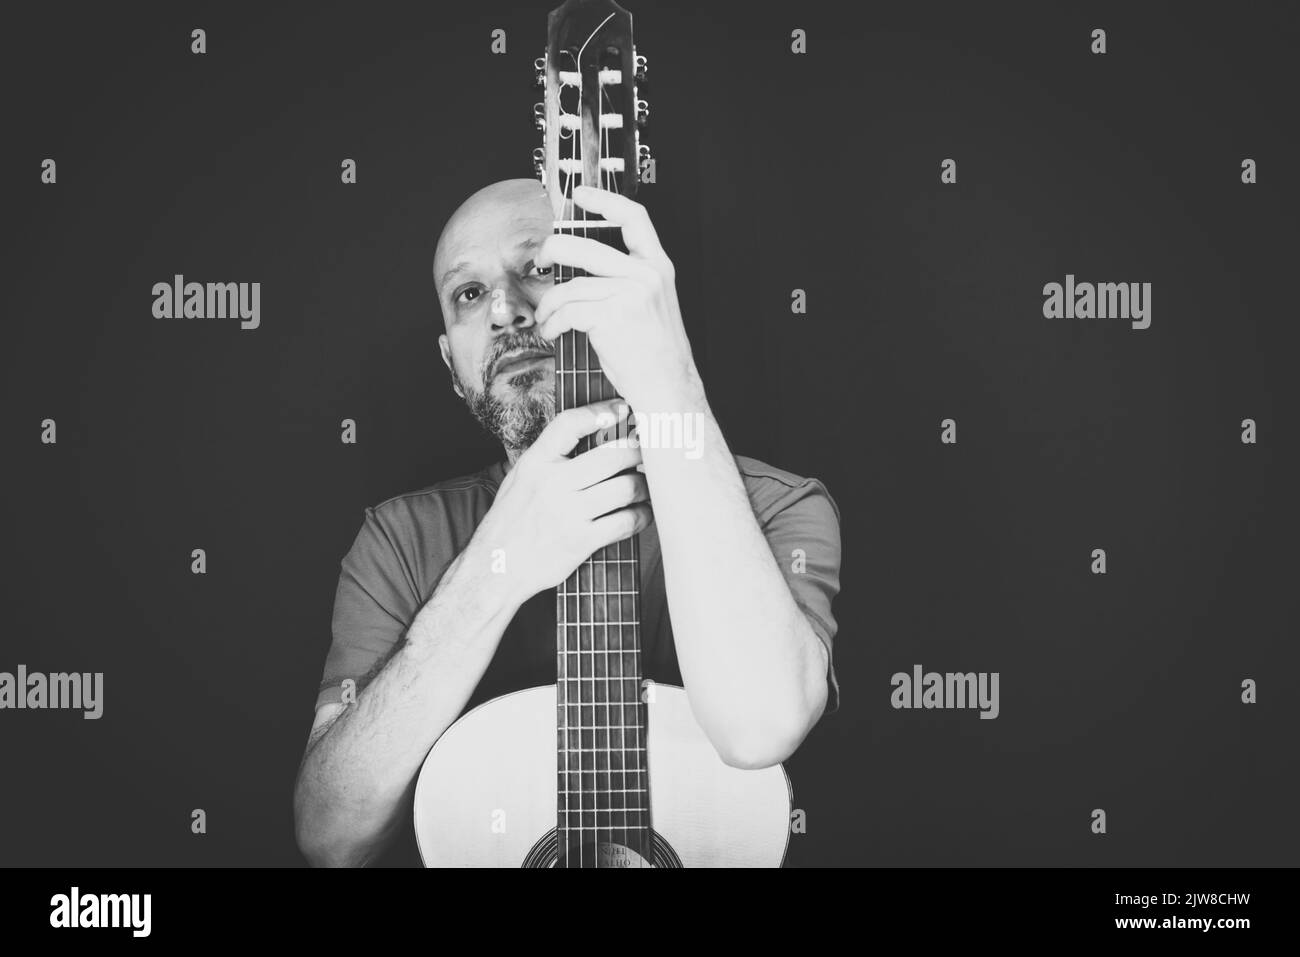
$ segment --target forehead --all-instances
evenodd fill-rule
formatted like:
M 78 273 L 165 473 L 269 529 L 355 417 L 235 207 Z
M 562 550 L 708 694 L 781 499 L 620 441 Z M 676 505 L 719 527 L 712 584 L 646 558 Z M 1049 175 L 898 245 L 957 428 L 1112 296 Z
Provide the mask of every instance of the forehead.
M 461 272 L 470 267 L 490 267 L 515 257 L 521 248 L 539 244 L 551 231 L 552 221 L 550 205 L 545 192 L 533 184 L 535 189 L 524 191 L 518 188 L 481 191 L 459 208 L 446 226 L 439 240 L 433 264 L 434 279 L 440 290 L 453 271 Z

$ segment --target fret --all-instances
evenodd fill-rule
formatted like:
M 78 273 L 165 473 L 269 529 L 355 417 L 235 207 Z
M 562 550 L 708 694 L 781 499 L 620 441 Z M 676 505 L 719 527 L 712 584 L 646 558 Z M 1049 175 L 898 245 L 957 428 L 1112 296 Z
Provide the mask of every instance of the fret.
M 595 789 L 597 784 L 594 776 L 597 772 L 592 770 L 582 772 L 572 771 L 563 773 L 557 783 L 557 794 L 561 791 L 572 794 L 581 794 L 583 801 L 592 800 L 598 803 L 609 792 L 603 788 L 597 793 Z M 638 781 L 628 782 L 620 780 L 620 784 L 624 790 L 637 790 L 647 794 L 649 789 Z M 585 781 L 575 775 L 592 775 Z M 608 787 L 612 787 L 613 781 L 607 780 L 603 783 Z M 632 783 L 635 788 L 627 789 L 627 783 Z M 609 772 L 601 771 L 600 774 L 609 774 Z M 635 772 L 628 772 L 629 776 Z
M 633 755 L 633 763 L 643 763 L 641 757 L 644 753 L 642 746 L 644 727 L 628 726 L 626 728 L 600 729 L 587 728 L 581 729 L 564 727 L 557 730 L 557 747 L 562 750 L 584 749 L 623 755 Z
M 600 826 L 584 826 L 580 828 L 575 828 L 575 830 L 583 831 L 594 830 L 603 830 L 625 832 L 631 828 L 614 825 L 602 825 Z
M 631 680 L 639 681 L 639 651 L 634 648 L 613 649 L 608 652 L 568 648 L 558 652 L 561 681 L 586 681 L 600 684 Z M 617 666 L 613 674 L 607 673 L 610 664 Z
M 589 732 L 596 733 L 604 731 L 611 731 L 630 730 L 645 731 L 645 725 L 600 725 L 598 726 L 566 726 L 563 731 L 569 733 L 576 733 Z M 617 750 L 632 750 L 616 744 L 609 746 Z
M 608 828 L 620 830 L 630 830 L 649 825 L 648 811 L 610 811 L 596 812 L 571 809 L 567 812 L 558 812 L 558 818 L 561 825 L 573 830 L 590 830 Z M 598 817 L 603 813 L 607 817 Z
M 561 813 L 567 813 L 571 818 L 575 815 L 591 815 L 593 819 L 598 815 L 612 816 L 617 815 L 639 815 L 651 813 L 649 807 L 609 808 L 584 808 L 570 807 L 565 809 L 561 809 Z
M 607 628 L 613 628 L 618 627 L 634 629 L 639 628 L 640 622 L 634 619 L 629 620 L 591 621 L 570 621 L 564 620 L 557 622 L 557 626 L 568 628 L 592 628 L 596 627 Z
M 559 707 L 563 710 L 557 710 L 557 716 L 575 727 L 584 726 L 595 728 L 608 729 L 624 722 L 611 720 L 611 711 L 623 715 L 635 708 L 639 708 L 643 704 L 638 696 L 622 700 L 583 701 L 567 701 Z
M 592 559 L 584 560 L 584 566 L 588 563 L 621 564 L 639 564 L 639 560 L 626 558 L 620 559 L 611 558 L 607 559 L 596 559 L 594 563 Z M 616 546 L 612 545 L 607 547 L 612 548 Z M 566 586 L 560 585 L 561 589 Z
M 595 589 L 584 589 L 583 594 L 588 596 L 597 597 L 603 597 L 627 595 L 638 595 L 641 593 L 637 590 L 610 590 L 597 588 Z
M 557 789 L 558 804 L 557 808 L 560 813 L 578 811 L 617 811 L 624 810 L 623 804 L 630 805 L 632 810 L 648 805 L 648 790 L 632 788 L 604 789 L 600 794 L 584 791 L 570 791 L 561 786 Z
M 584 790 L 566 789 L 560 781 L 557 790 L 560 811 L 580 811 L 592 813 L 616 813 L 647 810 L 649 791 L 645 788 L 622 788 L 604 789 L 598 794 Z
M 618 754 L 631 754 L 635 756 L 642 754 L 641 739 L 644 727 L 629 726 L 625 728 L 563 728 L 557 729 L 557 746 L 561 749 L 574 749 L 583 748 Z M 628 731 L 633 732 L 629 737 Z

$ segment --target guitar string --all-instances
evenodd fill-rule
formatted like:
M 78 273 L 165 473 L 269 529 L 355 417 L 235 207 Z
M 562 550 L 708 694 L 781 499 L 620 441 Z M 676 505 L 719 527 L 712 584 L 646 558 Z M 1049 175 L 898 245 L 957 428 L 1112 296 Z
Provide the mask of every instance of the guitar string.
M 583 725 L 582 716 L 582 642 L 583 619 L 582 602 L 583 594 L 581 565 L 576 575 L 576 588 L 577 642 L 576 655 L 578 666 L 578 744 L 579 780 L 578 784 L 579 812 L 578 828 L 579 838 L 579 866 L 585 866 L 584 814 L 585 808 L 585 776 L 583 768 L 583 753 L 581 737 Z M 595 624 L 594 617 L 596 584 L 594 579 L 595 571 L 595 558 L 590 558 L 584 562 L 592 579 L 589 585 L 592 601 L 592 619 L 589 624 L 591 629 L 592 656 L 591 667 L 592 692 L 593 778 L 593 844 L 599 839 L 599 785 L 596 761 L 599 750 L 596 739 L 597 725 L 595 718 L 598 706 L 595 700 L 596 678 Z M 606 606 L 603 625 L 605 632 L 604 654 L 605 672 L 603 677 L 605 717 L 605 746 L 606 770 L 608 781 L 607 792 L 612 791 L 612 749 L 609 737 L 612 733 L 609 718 L 609 710 L 611 706 L 609 665 L 608 610 Z M 564 822 L 563 835 L 565 842 L 565 866 L 571 866 L 570 841 L 571 833 L 569 800 L 568 761 L 568 694 L 567 663 L 566 659 L 561 674 L 565 676 L 566 687 L 564 696 L 565 778 Z M 623 627 L 622 600 L 620 595 L 619 622 L 616 627 L 619 637 L 620 688 L 619 692 L 620 712 L 620 754 L 622 759 L 620 767 L 623 783 L 624 804 L 626 805 L 626 721 L 623 706 L 623 660 L 622 633 Z M 605 185 L 605 171 L 602 161 L 605 157 L 608 141 L 608 131 L 600 124 L 599 117 L 602 110 L 602 100 L 608 97 L 601 86 L 597 92 L 597 126 L 600 145 L 597 158 L 597 182 L 602 189 Z M 575 58 L 575 69 L 578 79 L 578 100 L 580 117 L 583 102 L 584 82 L 581 67 L 581 56 L 587 45 L 615 14 L 611 13 L 596 28 L 583 44 Z M 591 401 L 591 391 L 592 356 L 589 339 L 584 335 L 583 340 L 586 363 L 584 379 L 588 405 Z M 567 601 L 567 588 L 562 584 L 560 601 L 565 607 L 561 622 L 565 634 L 563 643 L 565 650 L 564 658 L 567 659 L 568 640 Z M 582 136 L 570 136 L 572 156 L 578 161 L 574 166 L 585 173 L 582 161 Z M 600 558 L 603 589 L 608 599 L 608 547 L 601 549 Z M 561 398 L 565 395 L 563 360 L 564 347 L 563 338 L 570 338 L 576 351 L 577 331 L 571 336 L 561 336 L 560 362 Z M 575 174 L 571 173 L 565 178 L 564 207 L 577 211 L 573 204 L 571 191 Z M 633 649 L 637 650 L 636 600 L 637 596 L 633 594 L 632 604 L 633 608 Z M 625 806 L 622 812 L 623 846 L 627 847 L 628 813 Z M 603 371 L 597 370 L 597 385 L 602 400 L 606 398 Z M 633 573 L 637 571 L 637 550 L 633 541 L 629 555 Z M 573 403 L 577 406 L 577 370 L 573 369 Z M 590 437 L 586 437 L 579 445 L 580 452 L 594 447 Z M 589 218 L 584 208 L 580 220 L 575 216 L 570 216 L 570 222 L 587 222 Z M 622 584 L 622 561 L 617 561 L 620 581 L 619 592 L 624 591 Z M 640 765 L 639 726 L 636 732 L 637 742 L 637 764 Z M 558 268 L 557 279 L 565 282 L 563 266 Z M 593 848 L 596 853 L 594 865 L 599 866 L 599 848 Z M 608 173 L 611 182 L 617 182 L 614 173 L 611 169 Z M 619 559 L 622 555 L 621 542 L 616 546 Z M 588 237 L 587 226 L 581 226 L 583 236 Z M 623 429 L 618 427 L 615 434 L 623 435 Z M 636 671 L 639 675 L 639 658 Z M 638 707 L 640 702 L 638 693 Z
M 614 803 L 612 794 L 613 786 L 613 729 L 609 728 L 612 699 L 610 680 L 611 672 L 609 629 L 609 596 L 608 545 L 600 548 L 601 572 L 601 583 L 606 593 L 604 604 L 605 713 L 607 729 L 605 733 L 605 758 L 608 771 L 607 778 L 606 803 L 613 809 Z M 609 189 L 614 186 L 612 172 L 607 173 L 604 162 L 608 151 L 608 130 L 600 120 L 607 97 L 604 86 L 598 81 L 598 100 L 596 114 L 596 121 L 600 144 L 598 167 L 598 182 L 601 189 Z M 614 397 L 606 395 L 606 379 L 602 369 L 597 381 L 601 400 Z M 610 835 L 619 838 L 620 845 L 627 848 L 626 816 L 624 812 L 622 832 Z M 616 625 L 616 629 L 621 644 L 621 625 Z M 619 815 L 611 813 L 610 818 L 612 823 Z M 621 572 L 618 589 L 622 589 Z M 615 435 L 622 431 L 616 425 Z M 620 728 L 624 723 L 620 712 Z M 626 807 L 626 793 L 622 798 Z
M 626 707 L 624 697 L 626 688 L 625 653 L 630 650 L 633 662 L 633 676 L 636 683 L 633 701 L 636 717 L 632 724 L 634 743 L 631 750 L 636 778 L 636 852 L 642 866 L 649 866 L 653 840 L 650 830 L 648 781 L 644 780 L 640 734 L 642 724 L 640 679 L 642 675 L 639 642 L 639 555 L 635 536 L 628 539 L 628 557 L 631 563 L 626 568 L 633 580 L 624 582 L 623 545 L 621 541 L 615 545 L 619 580 L 619 606 L 618 646 L 619 676 L 621 777 L 625 808 L 623 815 L 624 847 L 632 847 L 628 833 L 634 826 L 628 824 L 631 814 L 626 811 L 627 793 L 626 781 L 628 760 Z M 620 437 L 628 438 L 632 430 L 633 419 L 630 415 L 619 427 Z M 623 616 L 623 595 L 630 593 L 631 618 Z M 602 127 L 603 144 L 602 153 L 608 149 L 608 128 Z M 624 647 L 625 628 L 630 628 L 630 649 Z M 611 182 L 617 184 L 618 177 L 611 168 L 609 175 Z M 613 110 L 607 92 L 602 88 L 603 98 Z M 623 177 L 629 174 L 625 167 Z
M 593 652 L 591 664 L 592 676 L 592 726 L 593 748 L 592 752 L 593 810 L 593 826 L 598 822 L 598 805 L 597 757 L 594 747 L 596 742 L 595 721 L 595 657 Z M 581 118 L 585 99 L 585 81 L 582 70 L 582 56 L 587 46 L 608 20 L 608 16 L 589 36 L 579 49 L 575 59 L 575 71 L 578 81 L 577 116 Z M 578 598 L 578 656 L 581 669 L 583 627 L 582 576 L 582 564 L 577 572 Z M 573 141 L 579 162 L 575 164 L 575 169 L 582 175 L 585 183 L 585 161 L 581 123 L 579 118 L 578 130 Z M 590 344 L 584 341 L 584 346 L 586 365 L 584 371 L 586 400 L 585 404 L 590 404 Z M 579 728 L 578 735 L 580 771 L 579 789 L 585 791 L 585 775 L 581 773 L 582 761 L 582 736 L 583 732 L 582 707 L 580 703 L 579 710 Z M 580 860 L 585 867 L 585 815 L 580 813 L 579 822 Z M 590 439 L 586 437 L 579 443 L 579 455 L 590 446 Z M 599 846 L 593 846 L 594 855 L 593 866 L 599 867 Z M 593 844 L 599 841 L 599 830 L 593 832 Z M 572 221 L 578 221 L 577 209 L 574 205 Z M 588 574 L 592 574 L 589 559 L 582 563 L 588 566 Z M 591 639 L 594 649 L 594 627 L 591 627 Z M 580 796 L 580 806 L 585 803 L 585 794 Z M 575 405 L 577 398 L 577 385 L 575 376 Z M 575 351 L 577 343 L 577 335 L 575 330 L 574 339 Z M 592 607 L 594 612 L 595 598 L 593 593 L 592 598 Z M 582 699 L 580 680 L 579 685 L 579 699 Z M 586 236 L 586 228 L 582 227 L 583 236 Z M 583 210 L 582 222 L 587 218 Z M 571 187 L 573 177 L 568 180 Z
M 578 867 L 585 867 L 585 776 L 583 767 L 582 734 L 583 681 L 582 675 L 582 588 L 580 567 L 574 574 L 575 594 L 575 614 L 577 625 L 575 629 L 575 657 L 578 665 L 577 698 L 578 788 Z M 566 181 L 565 209 L 570 211 L 569 222 L 574 222 L 572 190 L 576 172 L 571 172 Z M 580 164 L 582 160 L 582 138 L 580 129 L 571 137 L 570 145 L 571 156 Z M 578 407 L 576 364 L 576 335 L 565 334 L 574 350 L 573 407 Z M 582 88 L 581 50 L 575 60 L 575 70 L 579 76 L 578 97 L 578 115 L 581 115 Z M 566 855 L 566 866 L 572 866 L 572 852 Z M 573 278 L 577 270 L 570 270 L 569 280 Z M 569 732 L 566 736 L 566 747 L 569 742 Z M 568 638 L 566 632 L 565 644 L 567 648 Z M 573 234 L 574 230 L 571 226 L 568 231 Z
M 565 771 L 563 792 L 563 834 L 562 857 L 565 867 L 573 867 L 572 820 L 572 803 L 576 795 L 578 806 L 578 826 L 579 860 L 581 864 L 582 826 L 582 758 L 580 746 L 578 754 L 578 789 L 571 788 L 572 778 L 570 770 L 571 751 L 569 714 L 571 708 L 577 707 L 579 730 L 581 726 L 581 678 L 580 625 L 572 630 L 578 635 L 573 651 L 577 669 L 578 696 L 576 706 L 571 699 L 573 683 L 568 674 L 567 667 L 570 652 L 568 610 L 569 589 L 567 580 L 562 587 L 564 611 L 562 658 L 565 664 L 565 684 L 562 729 Z M 576 383 L 572 397 L 568 396 L 566 381 L 569 377 L 561 374 L 561 404 L 564 409 L 576 406 Z M 566 175 L 562 199 L 561 219 L 565 218 L 564 207 L 570 200 L 573 173 Z M 580 621 L 579 580 L 575 573 L 574 582 L 575 617 Z M 575 138 L 570 134 L 570 158 L 576 158 Z M 561 357 L 563 357 L 568 336 L 562 335 L 559 339 Z M 567 281 L 564 267 L 559 265 L 557 277 L 558 281 Z M 561 85 L 555 95 L 560 101 L 560 112 L 563 108 Z M 564 131 L 562 126 L 559 133 L 563 142 Z M 560 233 L 566 232 L 566 227 L 561 227 Z
M 631 628 L 631 650 L 633 654 L 633 680 L 639 679 L 641 673 L 637 639 L 638 611 L 636 607 L 639 573 L 634 541 L 629 540 L 628 563 L 625 571 L 623 560 L 624 549 L 622 540 L 602 550 L 602 558 L 607 559 L 610 548 L 614 549 L 618 597 L 616 630 L 618 675 L 619 743 L 620 772 L 622 802 L 621 827 L 622 846 L 633 850 L 629 832 L 636 832 L 635 850 L 640 863 L 646 864 L 648 792 L 635 789 L 635 811 L 628 811 L 627 767 L 628 761 L 626 698 L 627 680 L 625 636 L 626 629 Z M 635 741 L 632 751 L 636 773 L 641 770 L 640 734 L 641 718 L 639 713 L 632 725 Z M 620 193 L 618 173 L 612 168 L 605 170 L 603 163 L 600 170 L 601 186 Z M 609 157 L 609 128 L 601 124 L 601 160 Z M 616 435 L 623 440 L 630 436 L 632 421 L 631 416 L 616 427 Z M 601 112 L 614 107 L 606 89 L 601 87 Z M 623 595 L 632 595 L 630 616 L 623 615 Z M 616 397 L 617 393 L 611 388 L 609 397 L 605 395 L 604 386 L 608 379 L 601 375 L 601 399 Z M 610 668 L 608 653 L 606 657 L 607 701 L 611 697 L 608 693 Z M 640 706 L 639 681 L 634 700 L 634 709 Z M 604 585 L 609 591 L 609 577 L 606 563 Z M 610 759 L 614 753 L 611 739 L 607 739 Z M 606 624 L 606 650 L 609 651 L 608 628 Z M 636 824 L 629 823 L 635 813 Z M 609 785 L 612 791 L 612 772 Z

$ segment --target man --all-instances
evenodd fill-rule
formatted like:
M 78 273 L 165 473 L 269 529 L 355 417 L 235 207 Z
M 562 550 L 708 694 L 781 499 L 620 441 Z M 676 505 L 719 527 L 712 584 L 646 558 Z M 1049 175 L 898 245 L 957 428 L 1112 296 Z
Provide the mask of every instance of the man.
M 437 243 L 432 270 L 446 328 L 438 343 L 454 390 L 503 445 L 507 459 L 481 471 L 370 507 L 354 544 L 342 562 L 329 649 L 312 729 L 295 788 L 296 839 L 313 865 L 419 863 L 411 830 L 412 792 L 422 761 L 439 737 L 467 708 L 509 691 L 555 682 L 554 589 L 597 549 L 639 533 L 642 559 L 642 638 L 645 673 L 653 680 L 684 685 L 695 718 L 725 763 L 745 769 L 769 766 L 787 759 L 839 694 L 830 658 L 840 554 L 837 510 L 822 484 L 731 454 L 710 411 L 677 305 L 673 269 L 642 206 L 618 194 L 583 188 L 573 191 L 576 204 L 620 226 L 627 254 L 585 237 L 553 234 L 550 201 L 537 180 L 510 180 L 477 191 L 452 215 Z M 569 457 L 579 441 L 628 413 L 621 403 L 600 403 L 554 414 L 554 341 L 568 328 L 586 332 L 607 376 L 637 414 L 690 423 L 691 442 L 612 443 Z M 551 276 L 557 264 L 588 274 L 557 285 Z

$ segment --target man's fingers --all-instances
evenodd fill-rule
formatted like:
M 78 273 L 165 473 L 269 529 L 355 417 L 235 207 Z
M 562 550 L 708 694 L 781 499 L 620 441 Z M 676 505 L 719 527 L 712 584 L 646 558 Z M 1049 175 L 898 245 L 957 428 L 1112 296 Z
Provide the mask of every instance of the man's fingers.
M 538 250 L 534 261 L 537 266 L 544 268 L 558 263 L 566 267 L 579 268 L 596 277 L 631 278 L 649 281 L 657 275 L 651 266 L 597 240 L 568 234 L 552 234 L 546 238 Z
M 584 508 L 590 518 L 595 518 L 636 503 L 648 501 L 649 495 L 647 483 L 644 474 L 634 473 L 616 475 L 588 489 L 582 493 Z
M 611 399 L 559 412 L 537 438 L 532 447 L 544 458 L 559 458 L 568 454 L 583 437 L 599 430 L 612 428 L 628 416 L 630 409 L 623 399 Z
M 613 512 L 595 520 L 592 524 L 593 535 L 596 543 L 592 551 L 634 536 L 649 526 L 654 518 L 650 504 L 642 502 Z
M 634 440 L 633 444 L 628 444 L 623 441 L 612 441 L 583 453 L 573 458 L 569 465 L 574 483 L 573 487 L 579 490 L 589 488 L 623 471 L 640 466 L 643 460 L 641 448 Z
M 538 323 L 537 331 L 545 340 L 554 341 L 565 332 L 573 330 L 589 334 L 600 321 L 610 314 L 610 308 L 599 302 L 577 301 L 565 304 L 563 308 L 552 312 L 546 320 Z
M 578 277 L 553 286 L 540 299 L 534 313 L 535 320 L 540 326 L 560 308 L 575 302 L 593 302 L 608 299 L 617 294 L 624 287 L 616 280 L 600 277 Z
M 618 193 L 587 186 L 579 186 L 573 189 L 573 199 L 578 206 L 620 226 L 622 231 L 624 244 L 632 254 L 651 260 L 667 258 L 649 215 L 644 206 Z

